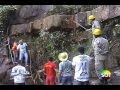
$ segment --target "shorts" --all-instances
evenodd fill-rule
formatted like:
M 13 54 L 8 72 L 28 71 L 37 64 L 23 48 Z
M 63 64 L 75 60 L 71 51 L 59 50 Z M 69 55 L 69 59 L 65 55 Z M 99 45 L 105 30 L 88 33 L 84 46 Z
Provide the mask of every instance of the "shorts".
M 56 85 L 56 77 L 54 76 L 47 76 L 46 78 L 45 85 Z

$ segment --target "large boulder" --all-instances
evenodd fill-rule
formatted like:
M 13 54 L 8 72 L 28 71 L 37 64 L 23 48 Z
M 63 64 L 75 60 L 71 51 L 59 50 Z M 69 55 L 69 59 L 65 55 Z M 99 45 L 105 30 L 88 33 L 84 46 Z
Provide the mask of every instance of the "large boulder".
M 21 5 L 18 10 L 17 10 L 15 15 L 16 19 L 14 19 L 12 23 L 17 24 L 27 23 L 36 19 L 38 19 L 46 17 L 47 13 L 52 10 L 53 10 L 53 5 Z
M 119 9 L 120 11 L 120 5 L 102 5 L 99 7 L 90 11 L 82 12 L 76 13 L 78 14 L 70 15 L 55 15 L 47 16 L 46 18 L 47 12 L 48 12 L 53 9 L 53 5 L 23 5 L 20 9 L 18 13 L 19 15 L 17 19 L 19 19 L 17 25 L 12 25 L 11 28 L 12 35 L 15 34 L 22 32 L 24 33 L 24 32 L 28 31 L 32 29 L 36 29 L 41 30 L 41 29 L 46 30 L 48 30 L 53 27 L 57 27 L 73 29 L 79 27 L 79 25 L 75 23 L 78 23 L 83 26 L 86 26 L 88 23 L 88 16 L 92 14 L 95 15 L 97 20 L 104 21 L 115 17 L 120 16 Z M 33 23 L 33 27 L 30 29 L 29 30 L 29 25 L 32 25 L 30 24 L 25 24 L 27 23 L 31 23 L 31 22 Z M 24 24 L 18 24 L 20 23 L 22 22 L 22 20 Z
M 13 25 L 11 27 L 11 35 L 14 35 L 22 33 L 31 32 L 31 23 L 27 24 L 23 24 Z
M 39 17 L 46 17 L 44 16 L 48 13 L 46 12 L 53 10 L 53 5 L 25 5 L 22 7 L 21 8 L 19 12 L 19 16 L 22 18 L 27 19 L 25 18 Z
M 33 29 L 46 30 L 50 29 L 52 27 L 56 27 L 60 25 L 60 20 L 61 22 L 60 17 L 59 15 L 52 15 L 50 16 L 49 16 L 43 19 L 40 19 L 33 21 Z
M 5 78 L 8 77 L 10 76 L 10 74 L 8 75 L 7 73 L 10 68 L 12 68 L 11 59 L 10 61 L 7 57 L 6 50 L 4 47 L 3 49 L 1 49 L 0 53 L 2 54 L 0 58 L 0 82 L 5 83 L 8 79 Z
M 74 20 L 84 26 L 85 25 L 86 27 L 87 23 L 87 13 L 85 12 L 80 12 L 76 14 L 75 17 L 76 19 Z
M 119 9 L 120 11 L 120 5 L 103 5 L 97 8 L 92 10 L 90 14 L 91 14 L 95 15 L 98 20 L 102 20 L 102 21 L 113 18 L 119 16 L 120 16 Z

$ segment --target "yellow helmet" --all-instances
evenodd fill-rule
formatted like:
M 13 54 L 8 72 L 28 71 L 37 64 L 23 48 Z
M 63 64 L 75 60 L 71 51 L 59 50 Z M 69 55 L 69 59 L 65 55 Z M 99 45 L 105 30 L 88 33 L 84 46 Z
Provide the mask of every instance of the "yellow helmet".
M 95 18 L 95 16 L 93 15 L 91 15 L 87 18 L 90 20 L 96 19 Z
M 102 30 L 98 29 L 96 29 L 93 31 L 93 35 L 101 35 L 102 34 Z

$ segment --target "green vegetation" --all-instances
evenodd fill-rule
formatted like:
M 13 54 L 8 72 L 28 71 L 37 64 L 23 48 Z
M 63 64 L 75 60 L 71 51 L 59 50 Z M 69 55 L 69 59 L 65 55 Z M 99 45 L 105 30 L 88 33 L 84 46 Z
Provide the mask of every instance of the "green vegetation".
M 11 17 L 9 17 L 10 13 L 10 11 L 13 11 L 17 9 L 18 5 L 0 5 L 0 30 L 2 33 L 3 31 L 5 35 L 7 32 L 7 28 L 9 25 L 10 24 L 9 21 Z

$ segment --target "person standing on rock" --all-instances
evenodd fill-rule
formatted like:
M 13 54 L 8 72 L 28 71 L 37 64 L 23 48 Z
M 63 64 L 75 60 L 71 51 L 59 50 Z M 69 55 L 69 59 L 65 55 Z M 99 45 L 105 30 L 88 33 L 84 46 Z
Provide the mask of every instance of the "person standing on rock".
M 19 60 L 17 65 L 16 66 L 12 68 L 11 76 L 13 77 L 14 81 L 14 85 L 25 85 L 25 76 L 30 74 L 26 69 L 25 67 L 20 64 L 22 64 L 21 60 Z
M 61 53 L 58 55 L 59 60 L 63 62 L 60 62 L 59 65 L 59 78 L 61 81 L 60 80 L 60 85 L 72 85 L 73 83 L 72 84 L 73 80 L 73 71 L 72 62 L 68 60 L 68 54 L 65 52 Z
M 19 46 L 18 44 L 17 49 L 19 52 L 19 60 L 24 60 L 25 64 L 25 66 L 28 66 L 28 50 L 27 46 L 28 46 L 26 43 L 21 40 L 19 42 Z
M 84 47 L 79 47 L 78 50 L 80 54 L 81 55 L 78 55 L 74 57 L 73 58 L 72 64 L 75 69 L 74 80 L 73 85 L 90 85 L 89 80 L 89 68 L 90 70 L 89 66 L 90 62 L 92 59 L 91 57 L 85 54 L 84 53 L 85 50 Z
M 91 28 L 92 32 L 93 32 L 95 28 L 100 29 L 101 29 L 101 25 L 99 21 L 97 20 L 96 19 L 94 15 L 90 15 L 88 18 L 90 25 L 92 25 L 92 30 Z
M 17 48 L 17 44 L 15 40 L 12 47 L 12 48 L 14 60 L 14 65 L 17 61 L 18 53 Z
M 53 57 L 49 57 L 49 61 L 48 62 L 44 64 L 44 68 L 43 69 L 38 71 L 38 73 L 45 72 L 46 76 L 45 85 L 56 85 L 56 74 L 57 70 L 56 69 L 56 65 L 53 61 Z
M 91 27 L 90 30 L 91 33 L 93 33 L 94 29 L 101 29 L 101 24 L 97 19 L 96 21 L 96 17 L 94 15 L 90 15 L 88 18 L 89 23 Z M 93 55 L 93 49 L 91 45 L 90 50 L 90 55 Z M 91 40 L 90 38 L 91 43 L 93 43 L 95 38 L 93 34 L 93 36 Z
M 95 29 L 93 32 L 93 36 L 94 34 L 95 39 L 92 45 L 94 50 L 95 62 L 95 69 L 98 77 L 101 83 L 105 82 L 104 81 L 101 77 L 101 71 L 105 69 L 105 62 L 107 61 L 108 53 L 109 45 L 108 40 L 102 37 L 101 34 L 102 36 L 102 31 L 99 29 Z

